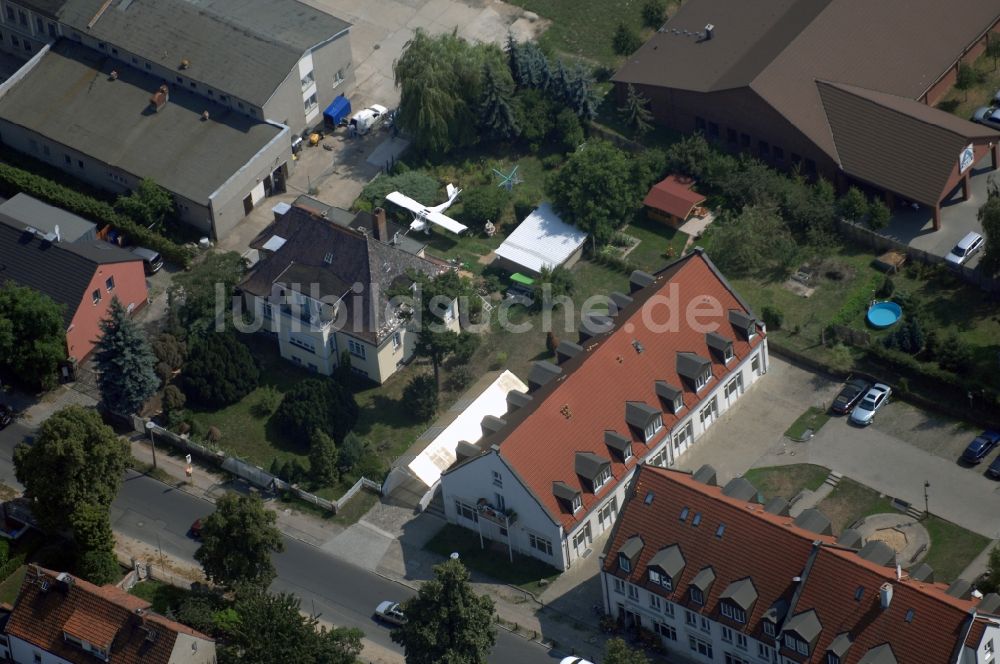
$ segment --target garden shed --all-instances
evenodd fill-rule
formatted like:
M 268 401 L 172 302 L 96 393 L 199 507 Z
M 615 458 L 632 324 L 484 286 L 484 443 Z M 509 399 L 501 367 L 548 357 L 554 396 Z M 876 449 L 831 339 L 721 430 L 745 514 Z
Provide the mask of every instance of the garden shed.
M 539 276 L 543 268 L 553 269 L 559 266 L 570 268 L 580 259 L 587 233 L 563 221 L 556 213 L 548 202 L 544 202 L 532 211 L 505 240 L 496 251 L 498 265 L 511 273 L 523 273 L 534 277 Z

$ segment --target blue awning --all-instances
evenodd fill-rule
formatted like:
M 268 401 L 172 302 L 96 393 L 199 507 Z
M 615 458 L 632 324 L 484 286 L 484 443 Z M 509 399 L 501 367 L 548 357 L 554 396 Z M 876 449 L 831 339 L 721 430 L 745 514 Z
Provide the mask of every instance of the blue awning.
M 351 104 L 345 96 L 341 95 L 334 99 L 332 103 L 326 108 L 323 114 L 325 120 L 333 125 L 337 125 L 351 113 Z

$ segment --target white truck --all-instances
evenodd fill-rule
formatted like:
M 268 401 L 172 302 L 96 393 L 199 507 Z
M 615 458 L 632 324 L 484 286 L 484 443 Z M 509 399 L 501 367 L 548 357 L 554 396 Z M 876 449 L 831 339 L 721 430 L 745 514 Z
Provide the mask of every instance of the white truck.
M 388 109 L 382 105 L 372 104 L 372 105 L 354 114 L 351 118 L 348 124 L 353 128 L 357 135 L 364 135 L 372 131 L 380 126 L 385 122 L 388 117 Z

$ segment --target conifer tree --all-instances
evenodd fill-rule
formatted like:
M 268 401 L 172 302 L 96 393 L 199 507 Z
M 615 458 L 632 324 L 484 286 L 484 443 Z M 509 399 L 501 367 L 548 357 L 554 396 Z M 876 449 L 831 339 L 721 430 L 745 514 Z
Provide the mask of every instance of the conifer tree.
M 130 319 L 120 301 L 115 296 L 109 309 L 109 317 L 100 323 L 102 334 L 97 346 L 96 360 L 99 372 L 99 385 L 104 403 L 112 412 L 128 415 L 136 413 L 155 392 L 161 382 L 155 371 L 156 359 L 147 340 L 136 324 Z

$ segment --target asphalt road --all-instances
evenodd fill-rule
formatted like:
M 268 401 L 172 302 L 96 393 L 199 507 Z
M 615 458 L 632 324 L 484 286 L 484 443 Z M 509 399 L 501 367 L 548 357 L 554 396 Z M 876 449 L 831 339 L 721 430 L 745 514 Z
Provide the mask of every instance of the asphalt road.
M 278 575 L 271 590 L 290 592 L 301 598 L 303 608 L 334 624 L 362 629 L 369 641 L 401 653 L 401 649 L 390 641 L 388 627 L 373 620 L 372 615 L 375 605 L 385 599 L 400 601 L 412 596 L 413 590 L 327 554 L 317 548 L 285 536 L 285 552 L 273 556 Z M 192 562 L 197 543 L 186 535 L 193 520 L 210 514 L 213 508 L 208 502 L 136 473 L 129 471 L 111 511 L 112 526 L 115 530 L 160 549 L 164 554 Z M 547 649 L 500 629 L 491 661 L 496 663 L 549 664 L 557 660 Z M 14 446 L 30 433 L 28 428 L 16 423 L 0 432 L 0 481 L 17 487 L 11 457 Z

